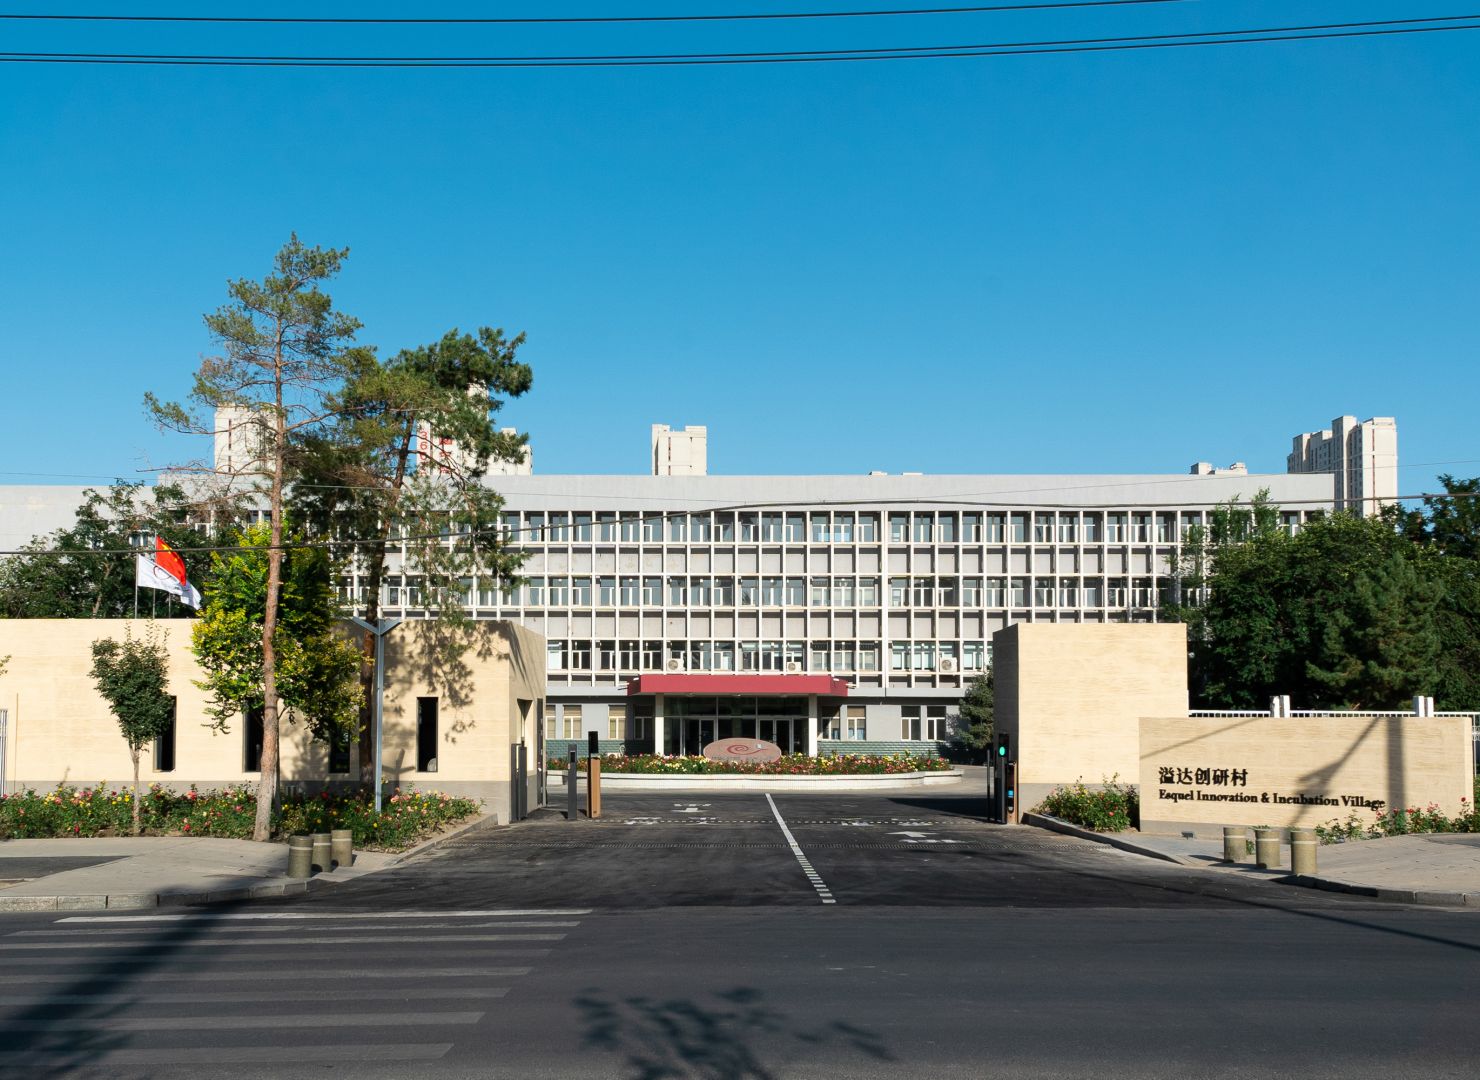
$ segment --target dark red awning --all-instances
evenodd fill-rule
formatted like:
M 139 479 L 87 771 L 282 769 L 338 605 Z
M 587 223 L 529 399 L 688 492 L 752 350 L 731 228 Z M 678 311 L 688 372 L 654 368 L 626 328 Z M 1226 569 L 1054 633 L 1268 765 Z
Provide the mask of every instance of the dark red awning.
M 654 674 L 640 676 L 629 681 L 627 691 L 628 695 L 662 694 L 685 695 L 821 696 L 844 697 L 848 695 L 849 683 L 845 680 L 826 675 L 777 674 Z

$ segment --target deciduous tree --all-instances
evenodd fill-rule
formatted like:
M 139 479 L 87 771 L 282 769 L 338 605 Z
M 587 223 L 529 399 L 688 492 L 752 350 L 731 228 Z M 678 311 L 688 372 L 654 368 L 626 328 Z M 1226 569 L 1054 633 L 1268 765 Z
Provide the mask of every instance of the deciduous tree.
M 164 642 L 151 624 L 139 640 L 127 635 L 122 642 L 111 639 L 96 640 L 92 644 L 93 663 L 91 673 L 100 694 L 108 703 L 129 748 L 133 769 L 133 792 L 132 821 L 135 834 L 140 831 L 140 756 L 144 745 L 166 733 L 174 715 L 174 699 L 168 692 L 168 661 Z

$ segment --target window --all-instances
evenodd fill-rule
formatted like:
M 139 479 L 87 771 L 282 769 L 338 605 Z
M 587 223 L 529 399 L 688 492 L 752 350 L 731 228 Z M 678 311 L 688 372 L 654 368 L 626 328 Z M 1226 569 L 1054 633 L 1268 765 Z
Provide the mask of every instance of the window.
M 799 577 L 788 577 L 786 581 L 786 606 L 799 607 L 806 606 L 806 579 Z
M 912 580 L 911 593 L 911 604 L 916 607 L 933 607 L 934 579 L 930 578 L 916 578 Z
M 716 577 L 713 582 L 714 596 L 713 601 L 716 606 L 735 606 L 735 580 L 731 577 Z
M 608 713 L 607 732 L 607 738 L 613 740 L 623 738 L 624 714 L 619 706 L 613 706 Z
M 1076 579 L 1062 577 L 1059 581 L 1058 596 L 1058 607 L 1078 607 L 1078 584 Z
M 905 513 L 890 513 L 889 518 L 889 541 L 896 543 L 902 543 L 908 541 L 909 515 Z
M 689 580 L 689 593 L 690 603 L 696 606 L 710 606 L 712 597 L 711 582 L 708 577 L 694 577 Z
M 592 538 L 592 515 L 588 513 L 578 513 L 573 516 L 573 539 L 577 542 L 590 542 Z
M 626 671 L 635 671 L 642 669 L 642 651 L 640 643 L 634 640 L 623 640 L 619 642 L 618 655 L 619 669 Z
M 879 603 L 879 583 L 877 578 L 867 577 L 858 579 L 858 598 L 857 602 L 859 607 L 877 607 Z
M 831 606 L 831 596 L 830 579 L 823 577 L 812 577 L 811 582 L 811 603 L 813 607 L 825 608 Z
M 757 606 L 759 599 L 759 579 L 752 577 L 740 578 L 739 587 L 739 607 L 752 607 Z
M 1012 578 L 1010 586 L 1010 602 L 1012 607 L 1019 608 L 1024 608 L 1028 606 L 1029 579 L 1025 578 Z
M 802 543 L 806 541 L 806 519 L 804 514 L 796 513 L 788 513 L 785 518 L 785 538 L 787 542 Z
M 866 740 L 867 736 L 866 723 L 866 707 L 862 705 L 847 705 L 846 710 L 846 729 L 845 734 L 847 739 L 857 741 Z
M 905 642 L 891 642 L 890 649 L 890 671 L 908 671 L 909 657 L 909 645 Z
M 617 541 L 617 514 L 612 511 L 604 511 L 597 514 L 597 538 L 599 542 L 609 543 Z
M 614 607 L 617 601 L 616 590 L 616 578 L 612 576 L 603 576 L 598 579 L 597 603 L 599 607 Z
M 914 513 L 913 518 L 912 540 L 917 543 L 928 543 L 933 540 L 934 528 L 933 514 L 928 513 Z
M 547 641 L 547 671 L 561 671 L 565 669 L 566 642 L 562 641 L 553 641 Z
M 925 738 L 934 741 L 943 741 L 946 735 L 945 731 L 946 721 L 946 705 L 930 705 L 925 707 Z
M 687 580 L 682 577 L 669 577 L 668 582 L 668 602 L 670 606 L 680 607 L 687 605 Z
M 661 514 L 653 513 L 647 513 L 642 516 L 642 541 L 653 543 L 661 542 L 663 535 L 663 518 Z
M 751 513 L 741 513 L 739 519 L 740 541 L 745 542 L 754 542 L 759 538 L 757 514 Z
M 764 542 L 780 542 L 783 538 L 783 516 L 778 513 L 770 513 L 761 515 L 761 532 L 760 539 Z
M 616 643 L 610 640 L 605 640 L 597 642 L 598 656 L 601 670 L 606 671 L 618 670 L 618 657 Z
M 642 582 L 642 604 L 646 606 L 657 607 L 662 606 L 662 579 L 658 577 L 643 577 Z
M 1090 543 L 1099 543 L 1104 539 L 1102 514 L 1094 513 L 1086 513 L 1083 520 L 1084 530 L 1084 541 Z
M 635 514 L 623 514 L 620 521 L 620 538 L 622 542 L 637 542 L 641 535 L 641 525 L 639 516 Z
M 175 770 L 177 699 L 172 696 L 169 721 L 164 731 L 153 742 L 153 768 L 155 772 L 171 772 Z
M 329 743 L 328 754 L 328 772 L 332 774 L 337 773 L 341 774 L 351 772 L 351 744 L 353 736 L 346 732 L 341 732 Z
M 783 578 L 767 576 L 761 579 L 761 606 L 781 606 L 783 599 Z
M 915 741 L 943 741 L 945 734 L 946 705 L 930 705 L 928 706 L 902 706 L 901 711 L 902 739 Z
M 831 539 L 831 531 L 828 513 L 813 513 L 810 518 L 811 538 L 812 543 L 828 543 Z
M 246 712 L 243 727 L 243 772 L 261 772 L 262 747 L 264 735 L 264 716 L 262 706 L 254 706 Z
M 921 736 L 921 706 L 901 706 L 901 738 L 907 740 L 919 740 Z
M 656 670 L 661 669 L 663 656 L 662 642 L 653 640 L 643 640 L 640 660 L 642 670 Z
M 550 513 L 549 520 L 548 540 L 559 542 L 568 542 L 570 537 L 569 519 L 567 513 Z
M 831 670 L 847 672 L 855 669 L 855 652 L 854 643 L 847 641 L 838 641 L 833 644 Z
M 438 699 L 434 697 L 418 697 L 417 702 L 417 770 L 421 772 L 438 772 Z
M 535 607 L 543 606 L 544 601 L 545 579 L 541 577 L 532 577 L 526 580 L 525 589 L 525 606 Z
M 1077 519 L 1075 514 L 1060 514 L 1058 521 L 1058 543 L 1074 543 L 1077 539 Z
M 1107 515 L 1105 541 L 1112 543 L 1124 543 L 1127 539 L 1127 515 L 1123 513 L 1112 513 Z
M 543 540 L 544 532 L 544 513 L 527 513 L 525 519 L 524 540 L 529 541 Z
M 681 543 L 687 539 L 687 516 L 682 514 L 673 514 L 668 521 L 668 542 Z
M 915 642 L 913 649 L 913 665 L 915 670 L 926 671 L 934 671 L 936 666 L 936 645 L 932 642 Z
M 857 526 L 857 540 L 861 543 L 872 543 L 877 542 L 879 534 L 879 524 L 878 515 L 870 513 L 862 513 L 858 515 Z
M 1040 608 L 1053 607 L 1055 602 L 1055 593 L 1053 579 L 1035 579 L 1034 587 L 1033 606 Z
M 966 578 L 962 580 L 961 603 L 963 607 L 974 608 L 982 606 L 983 601 L 982 578 Z
M 1006 606 L 1007 600 L 1006 580 L 999 578 L 989 578 L 984 581 L 982 606 L 990 608 L 1000 608 Z
M 829 670 L 829 658 L 830 652 L 829 643 L 825 641 L 813 641 L 811 648 L 811 670 L 815 672 L 825 672 Z
M 982 515 L 978 513 L 964 513 L 961 519 L 961 540 L 965 543 L 979 543 L 982 539 Z
M 946 577 L 939 579 L 937 599 L 938 606 L 953 607 L 959 606 L 961 602 L 961 596 L 958 579 L 953 577 Z
M 890 578 L 890 606 L 899 608 L 908 606 L 909 594 L 909 578 Z
M 837 740 L 841 738 L 841 706 L 820 706 L 819 713 L 819 738 Z
M 858 670 L 866 672 L 878 671 L 880 666 L 879 646 L 877 642 L 859 642 L 858 647 Z
M 571 641 L 568 656 L 570 669 L 583 671 L 591 669 L 591 642 L 587 640 Z
M 837 578 L 832 583 L 832 605 L 840 607 L 851 607 L 855 605 L 856 599 L 856 584 L 854 578 Z
M 938 542 L 943 543 L 956 543 L 958 539 L 957 534 L 957 515 L 953 513 L 940 513 L 938 517 Z
M 977 671 L 982 670 L 983 660 L 983 642 L 965 642 L 962 647 L 963 659 L 963 669 L 967 671 Z
M 572 579 L 570 603 L 577 607 L 590 607 L 592 602 L 592 581 L 588 576 Z
M 733 542 L 735 538 L 735 515 L 731 513 L 716 513 L 715 518 L 715 539 L 724 542 Z
M 834 513 L 833 518 L 832 538 L 834 542 L 843 543 L 853 543 L 855 533 L 853 513 Z
M 999 513 L 987 514 L 986 523 L 985 541 L 989 543 L 1000 543 L 1004 542 L 1006 526 L 1006 521 L 1004 515 Z
M 562 607 L 569 606 L 570 592 L 570 579 L 563 577 L 553 577 L 549 579 L 548 604 L 553 607 Z
M 1027 513 L 1012 513 L 1010 520 L 1010 533 L 1011 541 L 1015 543 L 1026 543 L 1028 539 L 1029 523 Z
M 568 740 L 580 740 L 583 736 L 583 724 L 582 707 L 578 705 L 565 705 L 563 709 L 561 728 L 562 737 Z M 553 705 L 546 708 L 553 709 Z
M 704 514 L 691 514 L 689 518 L 689 537 L 691 543 L 708 543 L 712 538 L 711 519 L 707 513 Z
M 1035 543 L 1052 543 L 1054 539 L 1054 514 L 1038 513 L 1034 519 L 1034 526 L 1033 539 Z
M 735 647 L 733 642 L 725 641 L 714 642 L 712 653 L 712 661 L 715 671 L 732 671 L 736 670 Z

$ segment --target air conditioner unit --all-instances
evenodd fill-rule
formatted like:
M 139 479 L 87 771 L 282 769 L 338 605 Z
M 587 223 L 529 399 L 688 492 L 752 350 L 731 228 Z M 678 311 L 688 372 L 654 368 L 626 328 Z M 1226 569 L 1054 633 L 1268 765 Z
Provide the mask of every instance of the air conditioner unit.
M 684 662 L 681 658 L 674 657 L 668 659 L 665 664 L 665 669 L 669 672 L 683 672 L 685 667 Z
M 955 659 L 951 658 L 944 658 L 938 661 L 938 670 L 942 673 L 953 673 L 957 671 L 957 663 Z
M 790 673 L 798 673 L 802 671 L 802 664 L 795 661 L 785 663 L 784 668 L 785 672 Z

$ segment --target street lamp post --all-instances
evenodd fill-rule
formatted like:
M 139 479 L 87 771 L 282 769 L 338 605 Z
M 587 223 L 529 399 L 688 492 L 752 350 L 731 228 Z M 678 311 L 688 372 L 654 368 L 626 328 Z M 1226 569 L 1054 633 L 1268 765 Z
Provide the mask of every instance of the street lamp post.
M 375 693 L 372 714 L 374 753 L 374 807 L 377 814 L 382 810 L 382 762 L 384 683 L 384 637 L 404 620 L 399 618 L 379 620 L 375 625 L 357 617 L 351 617 L 351 621 L 374 636 Z

